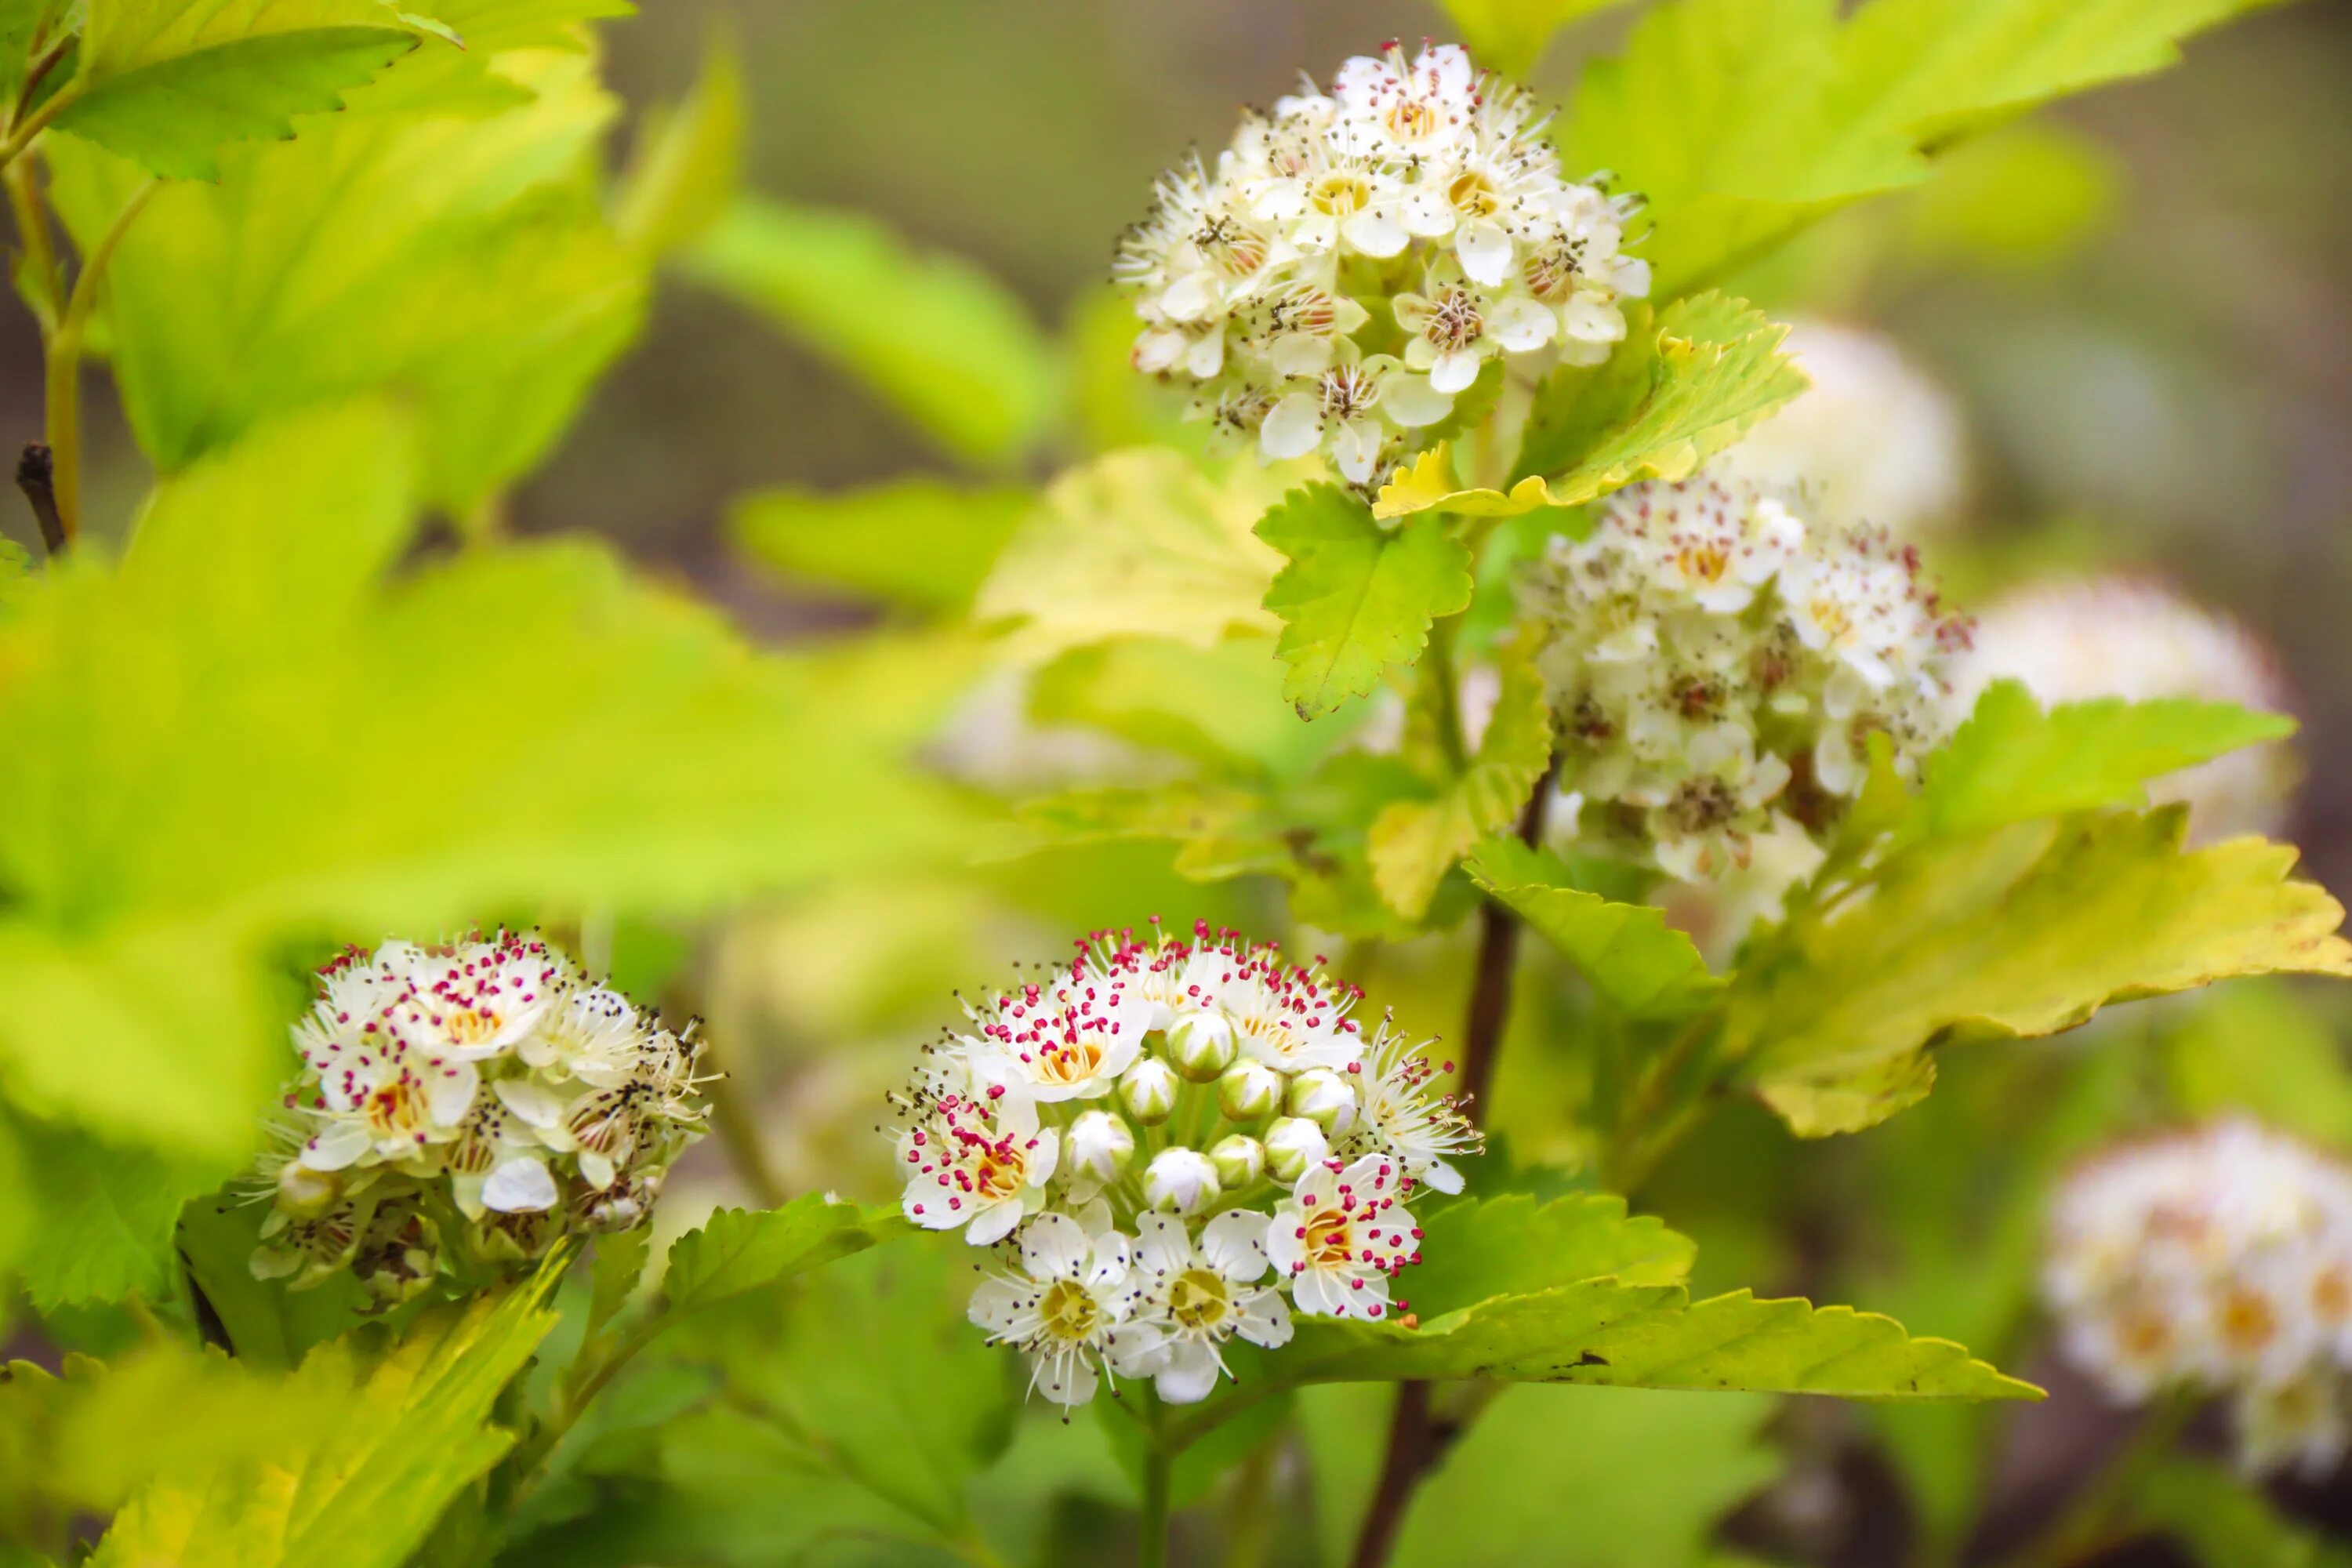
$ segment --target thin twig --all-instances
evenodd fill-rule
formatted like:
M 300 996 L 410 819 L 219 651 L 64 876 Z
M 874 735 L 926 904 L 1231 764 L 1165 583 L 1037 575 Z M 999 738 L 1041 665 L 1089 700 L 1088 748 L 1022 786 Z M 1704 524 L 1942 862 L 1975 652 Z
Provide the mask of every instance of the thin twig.
M 69 540 L 58 510 L 54 486 L 53 460 L 50 448 L 46 444 L 33 443 L 24 447 L 16 472 L 16 481 L 34 511 L 45 547 L 52 558 L 62 554 Z
M 1373 1490 L 1350 1559 L 1352 1568 L 1381 1568 L 1388 1560 L 1415 1488 L 1450 1443 L 1454 1431 L 1433 1420 L 1430 1385 L 1417 1382 L 1402 1384 L 1391 1417 L 1381 1472 Z M 1479 944 L 1459 1067 L 1469 1115 L 1481 1121 L 1509 1014 L 1513 974 L 1521 928 L 1517 916 L 1491 899 L 1481 905 Z M 1537 783 L 1521 812 L 1517 833 L 1531 848 L 1542 838 L 1554 778 L 1549 768 Z
M 100 284 L 117 248 L 162 184 L 161 180 L 151 180 L 129 196 L 104 235 L 88 252 L 56 329 L 47 340 L 46 385 L 47 430 L 58 511 L 65 538 L 70 542 L 78 535 L 79 520 L 79 374 L 81 350 L 89 319 L 96 304 Z

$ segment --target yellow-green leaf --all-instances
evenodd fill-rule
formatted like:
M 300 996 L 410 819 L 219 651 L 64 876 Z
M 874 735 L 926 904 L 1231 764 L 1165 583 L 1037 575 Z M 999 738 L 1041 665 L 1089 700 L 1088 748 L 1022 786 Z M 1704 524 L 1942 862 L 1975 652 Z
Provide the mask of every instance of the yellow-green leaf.
M 1347 697 L 1368 694 L 1391 664 L 1411 665 L 1424 648 L 1433 619 L 1465 609 L 1475 591 L 1468 549 L 1437 518 L 1419 519 L 1398 528 L 1384 528 L 1360 500 L 1333 484 L 1316 484 L 1293 492 L 1257 523 L 1256 535 L 1288 559 L 1265 595 L 1265 606 L 1284 623 L 1276 652 L 1290 668 L 1283 692 L 1306 720 L 1333 711 Z
M 740 59 L 729 35 L 715 29 L 706 48 L 702 74 L 690 93 L 680 103 L 648 115 L 617 193 L 615 223 L 622 240 L 643 256 L 658 256 L 700 237 L 723 216 L 738 184 L 743 153 L 744 119 Z
M 1612 7 L 1620 0 L 1444 0 L 1444 9 L 1455 24 L 1476 65 L 1521 80 L 1538 61 L 1557 30 L 1584 16 Z
M 1616 903 L 1575 886 L 1570 871 L 1556 857 L 1506 837 L 1483 842 L 1466 861 L 1466 870 L 1482 889 L 1525 919 L 1536 931 L 1560 951 L 1616 1012 L 1633 1020 L 1673 1020 L 1698 1011 L 1723 992 L 1723 982 L 1712 973 L 1687 934 L 1667 925 L 1661 911 L 1648 905 Z
M 811 1193 L 772 1211 L 720 1210 L 672 1245 L 662 1283 L 668 1310 L 676 1314 L 695 1313 L 751 1291 L 765 1289 L 909 1230 L 894 1207 L 870 1210 Z
M 1388 519 L 1433 509 L 1476 516 L 1513 515 L 1544 506 L 1575 506 L 1643 479 L 1679 479 L 1807 384 L 1800 371 L 1778 352 L 1786 331 L 1741 301 L 1710 294 L 1673 304 L 1652 319 L 1643 309 L 1632 311 L 1628 339 L 1602 366 L 1557 369 L 1538 393 L 1517 465 L 1517 476 L 1508 490 L 1457 487 L 1452 479 L 1450 447 L 1443 443 L 1395 475 L 1378 495 L 1375 515 Z
M 1037 504 L 1032 492 L 1013 487 L 971 488 L 926 478 L 905 478 L 840 493 L 782 488 L 745 496 L 730 507 L 729 532 L 746 552 L 791 577 L 928 611 L 952 611 L 969 605 L 1013 532 Z

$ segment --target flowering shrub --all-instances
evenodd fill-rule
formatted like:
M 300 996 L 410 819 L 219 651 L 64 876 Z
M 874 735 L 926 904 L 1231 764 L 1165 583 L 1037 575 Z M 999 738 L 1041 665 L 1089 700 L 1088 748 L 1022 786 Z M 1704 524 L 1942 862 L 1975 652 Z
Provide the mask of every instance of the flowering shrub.
M 2111 207 L 2083 131 L 2017 127 L 2042 101 L 2171 64 L 2185 36 L 2249 6 L 1647 0 L 1546 110 L 1519 85 L 1578 4 L 1446 0 L 1461 41 L 1383 46 L 1244 116 L 1222 153 L 1168 173 L 1102 280 L 1048 331 L 1024 293 L 855 214 L 743 189 L 746 71 L 721 33 L 688 95 L 632 119 L 601 79 L 604 0 L 0 2 L 0 163 L 42 409 L 0 560 L 0 1563 L 433 1568 L 810 1562 L 1528 1563 L 1845 1563 L 1900 1520 L 1905 1563 L 1951 1568 L 1995 1539 L 2053 1568 L 2159 1535 L 2216 1564 L 2330 1560 L 2302 1505 L 2206 1460 L 2200 1405 L 2229 1405 L 2245 1472 L 2339 1465 L 2346 1448 L 2352 1089 L 2326 991 L 2280 977 L 2352 975 L 2341 907 L 2274 842 L 2298 784 L 2284 681 L 2253 634 L 2133 580 L 2052 587 L 2032 563 L 2103 553 L 2102 535 L 2035 536 L 2046 448 L 2096 445 L 2025 395 L 2082 355 L 2015 356 L 2017 309 L 1956 316 L 1989 339 L 1971 399 L 1886 341 L 1787 318 L 1916 297 L 1930 270 L 1986 267 L 2029 292 Z M 935 447 L 890 481 L 730 500 L 727 542 L 671 574 L 566 524 L 598 487 L 701 515 L 698 403 L 635 420 L 630 397 L 735 390 L 663 310 L 658 374 L 599 395 L 661 287 L 709 292 L 793 339 L 833 416 Z M 1050 195 L 1132 127 L 1087 105 L 1101 150 L 1043 133 L 1087 73 L 1024 37 L 1019 80 L 959 51 L 961 8 L 909 33 L 833 25 L 793 95 L 857 144 L 847 189 L 933 117 Z M 1958 413 L 2006 385 L 1988 506 L 1973 516 Z M 1001 254 L 1051 258 L 1050 200 L 993 205 Z M 2161 289 L 2167 345 L 2206 337 L 2197 310 L 2298 291 Z M 1065 961 L 971 991 L 1041 931 L 1094 930 Z M 2069 1497 L 2051 1523 L 1987 1482 L 2024 1467 Z M 947 66 L 872 90 L 866 36 Z M 2136 1411 L 2127 1441 L 2077 1415 L 2083 1374 Z M 909 1020 L 961 985 L 965 1018 L 913 1056 Z M 587 406 L 583 472 L 534 480 Z M 728 614 L 751 602 L 744 565 L 786 580 L 774 613 Z M 1838 1421 L 1779 1414 L 1797 1395 L 1862 1403 Z M 2257 500 L 2199 427 L 2189 458 Z M 1988 610 L 1947 607 L 1925 552 Z M 1262 89 L 1287 64 L 1213 50 Z

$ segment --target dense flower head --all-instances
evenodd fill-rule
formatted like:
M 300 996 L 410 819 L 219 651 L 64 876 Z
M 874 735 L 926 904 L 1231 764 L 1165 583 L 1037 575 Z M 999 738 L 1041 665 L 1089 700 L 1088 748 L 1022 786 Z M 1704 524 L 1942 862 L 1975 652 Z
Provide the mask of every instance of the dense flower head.
M 1312 83 L 1244 121 L 1212 170 L 1197 158 L 1161 176 L 1151 213 L 1122 238 L 1113 268 L 1145 324 L 1131 354 L 1138 370 L 1191 386 L 1197 414 L 1280 458 L 1323 452 L 1357 485 L 1414 451 L 1491 362 L 1600 363 L 1627 331 L 1619 300 L 1648 292 L 1647 265 L 1620 253 L 1634 203 L 1565 179 L 1534 105 L 1522 89 L 1477 70 L 1459 46 L 1428 44 L 1412 62 L 1394 42 L 1379 56 L 1349 59 L 1328 92 Z
M 1790 322 L 1783 351 L 1806 374 L 1809 388 L 1747 431 L 1738 442 L 1709 461 L 1711 472 L 1783 490 L 1801 489 L 1816 520 L 1838 526 L 1868 524 L 1883 528 L 1901 539 L 1920 539 L 1958 520 L 1968 486 L 1967 446 L 1962 421 L 1954 399 L 1893 342 L 1874 332 L 1823 321 Z
M 2293 695 L 2270 648 L 2242 625 L 2188 602 L 2158 582 L 2117 575 L 2042 583 L 1999 599 L 1983 613 L 1973 653 L 1956 670 L 1955 701 L 1970 707 L 1985 687 L 1999 678 L 2019 679 L 2045 705 L 2113 696 L 2135 700 L 2190 696 L 2276 712 L 2293 708 Z M 2192 830 L 2202 838 L 2280 830 L 2300 776 L 2294 753 L 2282 742 L 2235 752 L 2159 781 L 2150 788 L 2155 799 L 2188 803 Z
M 1031 1357 L 1034 1387 L 1064 1406 L 1089 1401 L 1104 1375 L 1152 1378 L 1162 1399 L 1203 1400 L 1217 1383 L 1231 1338 L 1271 1349 L 1288 1342 L 1295 1310 L 1371 1321 L 1407 1313 L 1391 1281 L 1420 1255 L 1410 1204 L 1421 1186 L 1457 1194 L 1464 1181 L 1452 1161 L 1479 1146 L 1460 1102 L 1435 1084 L 1441 1070 L 1384 1018 L 1368 1031 L 1357 1016 L 1360 991 L 1265 944 L 1197 924 L 1189 939 L 1163 934 L 1097 933 L 1080 942 L 1074 959 L 966 1006 L 968 1023 L 929 1047 L 907 1087 L 892 1097 L 904 1215 L 916 1225 L 996 1248 L 996 1264 L 971 1300 L 971 1321 Z
M 2065 1351 L 2120 1400 L 2136 1403 L 2168 1387 L 2228 1396 L 2236 1411 L 2241 1461 L 2258 1471 L 2292 1463 L 2325 1472 L 2344 1452 L 2352 1424 L 2352 1170 L 2249 1121 L 2234 1119 L 2112 1150 L 2079 1167 L 2058 1194 L 2052 1221 L 2043 1289 L 2061 1322 Z
M 1790 821 L 1818 838 L 1863 786 L 1872 735 L 1888 738 L 1896 767 L 1908 773 L 1948 729 L 1947 663 L 1968 644 L 1969 623 L 1946 614 L 1922 581 L 1916 552 L 1877 530 L 1810 527 L 1790 500 L 1742 482 L 1704 477 L 1680 484 L 1638 484 L 1611 497 L 1585 541 L 1557 540 L 1525 587 L 1524 606 L 1540 640 L 1538 659 L 1561 729 L 1561 784 L 1577 802 L 1575 834 L 1591 847 L 1633 855 L 1683 880 L 1710 879 L 1748 863 L 1752 841 Z
M 371 952 L 352 948 L 319 972 L 317 1003 L 292 1033 L 302 1068 L 287 1092 L 264 1167 L 271 1205 L 253 1268 L 305 1289 L 349 1269 L 384 1304 L 411 1298 L 445 1274 L 468 1275 L 540 1258 L 565 1234 L 626 1229 L 645 1222 L 670 1163 L 703 1129 L 693 1028 L 674 1034 L 614 991 L 588 980 L 564 953 L 536 936 L 500 931 L 494 938 L 431 948 L 394 941 Z

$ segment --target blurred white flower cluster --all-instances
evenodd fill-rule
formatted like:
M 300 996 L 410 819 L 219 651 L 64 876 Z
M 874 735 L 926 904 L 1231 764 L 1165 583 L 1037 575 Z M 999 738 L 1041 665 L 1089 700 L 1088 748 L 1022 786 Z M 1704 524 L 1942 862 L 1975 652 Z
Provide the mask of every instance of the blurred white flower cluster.
M 1152 212 L 1122 238 L 1113 269 L 1146 324 L 1131 355 L 1139 370 L 1192 384 L 1199 414 L 1282 458 L 1324 450 L 1344 476 L 1359 486 L 1415 450 L 1423 431 L 1446 417 L 1487 362 L 1504 356 L 1598 364 L 1627 331 L 1618 300 L 1648 292 L 1647 265 L 1619 253 L 1633 203 L 1567 179 L 1524 91 L 1476 68 L 1459 46 L 1428 46 L 1410 65 L 1393 42 L 1381 56 L 1349 59 L 1327 94 L 1310 82 L 1266 113 L 1249 114 L 1211 174 L 1196 158 L 1160 178 Z
M 1875 332 L 1821 321 L 1791 321 L 1783 351 L 1808 377 L 1809 388 L 1748 430 L 1738 442 L 1709 461 L 1714 477 L 1748 481 L 1770 491 L 1802 493 L 1815 520 L 1834 526 L 1875 525 L 1906 541 L 1925 537 L 1958 520 L 1968 489 L 1966 438 L 1958 409 L 1944 388 L 1916 366 L 1895 342 Z
M 1896 766 L 1907 773 L 1948 730 L 1947 664 L 1968 642 L 1967 620 L 1947 615 L 1922 583 L 1916 553 L 1879 531 L 1811 528 L 1788 501 L 1743 482 L 1702 478 L 1679 484 L 1643 483 L 1615 494 L 1583 542 L 1559 538 L 1523 589 L 1523 606 L 1541 638 L 1538 660 L 1561 725 L 1561 785 L 1576 801 L 1579 841 L 1644 859 L 1683 881 L 1711 879 L 1749 863 L 1753 843 L 1790 823 L 1818 840 L 1862 788 L 1873 734 L 1888 737 Z
M 663 1028 L 617 993 L 588 982 L 567 956 L 536 936 L 500 932 L 494 939 L 432 949 L 395 941 L 372 953 L 352 949 L 320 972 L 318 1003 L 293 1032 L 303 1069 L 285 1095 L 275 1152 L 264 1157 L 272 1205 L 252 1263 L 257 1275 L 310 1287 L 348 1268 L 376 1300 L 389 1304 L 415 1296 L 445 1272 L 467 1276 L 541 1257 L 566 1233 L 627 1229 L 646 1221 L 670 1163 L 704 1129 L 695 1071 L 699 1042 Z
M 972 1322 L 1031 1357 L 1034 1387 L 1066 1407 L 1091 1400 L 1101 1374 L 1153 1378 L 1162 1399 L 1194 1403 L 1213 1391 L 1232 1338 L 1275 1349 L 1292 1337 L 1291 1311 L 1374 1320 L 1404 1312 L 1390 1279 L 1419 1257 L 1420 1233 L 1407 1206 L 1418 1186 L 1462 1190 L 1451 1158 L 1478 1146 L 1457 1101 L 1433 1087 L 1438 1068 L 1383 1021 L 1368 1037 L 1352 1015 L 1360 993 L 1280 952 L 1202 926 L 1188 940 L 1097 933 L 1066 965 L 970 1007 L 969 1026 L 934 1046 L 896 1106 L 905 1215 L 927 1229 L 961 1229 L 972 1246 L 1006 1245 L 970 1303 Z
M 1955 695 L 1963 713 L 1995 679 L 2017 678 L 2045 705 L 2113 696 L 2136 700 L 2180 696 L 2231 702 L 2257 710 L 2288 711 L 2294 700 L 2273 656 L 2258 637 L 2237 623 L 2200 608 L 2152 580 L 2116 575 L 2036 584 L 2000 598 L 1981 615 L 1973 652 L 1955 671 Z M 2274 835 L 2282 829 L 2301 773 L 2294 752 L 2284 742 L 2240 750 L 2158 782 L 2149 792 L 2157 800 L 2187 802 L 2195 836 L 2209 840 L 2250 833 Z
M 2054 1204 L 2044 1284 L 2070 1358 L 2095 1374 L 2117 1399 L 2136 1403 L 2169 1387 L 2228 1395 L 2234 1404 L 2241 1462 L 2257 1471 L 2290 1464 L 2324 1472 L 2345 1452 L 2352 1411 L 2352 1172 L 2285 1137 L 2238 1119 L 2113 1150 L 2076 1170 Z

